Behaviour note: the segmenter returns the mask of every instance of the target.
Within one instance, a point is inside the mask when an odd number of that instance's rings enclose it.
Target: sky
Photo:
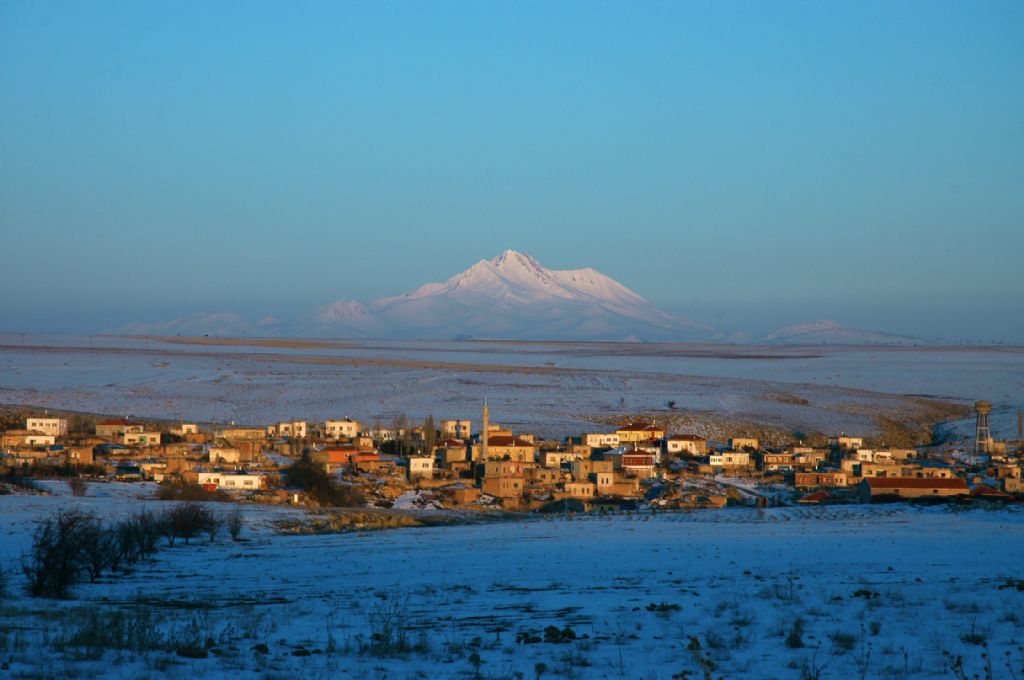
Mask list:
[[[1024,3],[995,1],[857,2],[470,2],[64,2],[0,0],[0,232],[5,256],[0,271],[0,331],[91,332],[207,311],[295,317],[336,299],[370,300],[443,279],[509,248],[528,252],[551,269],[595,267],[667,310],[725,330],[756,332],[828,318],[858,328],[937,338],[1024,343]]]

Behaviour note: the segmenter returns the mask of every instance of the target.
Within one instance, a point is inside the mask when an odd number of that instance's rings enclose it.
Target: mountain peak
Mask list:
[[[496,257],[488,261],[493,265],[497,267],[516,266],[525,266],[533,268],[542,268],[540,264],[530,255],[512,249],[508,249]]]
[[[390,329],[403,336],[446,337],[463,336],[520,339],[689,339],[710,337],[711,329],[665,313],[625,286],[593,269],[551,270],[526,253],[509,249],[494,258],[480,261],[443,282],[425,284],[410,292],[373,301],[365,309],[371,317],[380,321],[380,330]]]

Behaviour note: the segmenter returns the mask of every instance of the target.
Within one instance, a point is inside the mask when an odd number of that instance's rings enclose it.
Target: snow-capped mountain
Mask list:
[[[928,344],[925,340],[916,338],[879,332],[850,329],[830,320],[822,320],[814,323],[786,327],[775,331],[765,336],[762,341],[772,344],[818,345],[822,344],[839,345],[898,345],[902,346]]]
[[[631,290],[592,268],[560,271],[548,269],[528,255],[510,249],[496,258],[481,261],[444,282],[427,284],[404,294],[378,299],[367,304],[351,300],[341,300],[321,306],[294,323],[283,323],[272,317],[253,324],[236,314],[201,314],[166,322],[128,324],[117,331],[124,334],[239,336],[302,336],[306,337],[442,339],[461,338],[541,340],[666,341],[711,340],[714,336],[714,329],[662,311]]]
[[[365,336],[440,339],[459,337],[502,339],[595,340],[709,340],[714,332],[710,328],[663,312],[623,285],[592,269],[559,271],[547,269],[530,256],[511,250],[489,260],[484,260],[441,283],[429,283],[404,294],[378,299],[365,306],[353,301],[340,301],[321,308],[302,324],[302,335]]]

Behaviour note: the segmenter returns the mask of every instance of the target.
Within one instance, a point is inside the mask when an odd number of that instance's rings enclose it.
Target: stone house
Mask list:
[[[501,436],[489,436],[486,454],[486,460],[507,460],[523,462],[535,462],[537,448],[534,443],[520,437],[499,435]]]
[[[759,449],[759,441],[757,438],[749,437],[733,437],[728,440],[729,448],[735,451],[740,451],[748,449],[753,450]]]
[[[871,477],[863,480],[858,488],[862,500],[868,501],[881,497],[897,497],[911,499],[942,497],[951,497],[969,494],[969,490],[965,481],[959,478],[945,479],[933,479],[889,477]]]
[[[565,495],[571,498],[582,499],[591,499],[596,498],[598,494],[597,485],[591,482],[577,482],[566,482],[564,485],[564,491]]]
[[[664,439],[666,433],[664,429],[653,424],[635,423],[630,423],[618,429],[615,433],[618,435],[620,444],[630,443],[644,441],[652,439]]]

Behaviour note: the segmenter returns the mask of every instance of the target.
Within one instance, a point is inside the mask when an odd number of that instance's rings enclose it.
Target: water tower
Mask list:
[[[991,435],[989,425],[989,415],[991,411],[991,404],[986,401],[979,401],[975,403],[976,417],[976,433],[975,454],[984,454],[988,453],[990,449]]]

